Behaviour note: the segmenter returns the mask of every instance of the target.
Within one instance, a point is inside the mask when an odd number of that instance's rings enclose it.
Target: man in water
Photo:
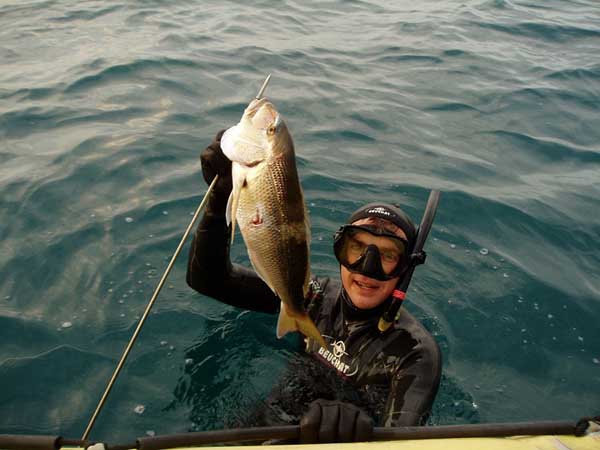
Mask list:
[[[393,293],[414,261],[411,254],[418,232],[408,216],[395,206],[383,203],[373,203],[360,208],[335,235],[334,250],[340,264],[341,280],[312,277],[305,307],[327,343],[327,349],[308,339],[304,339],[304,351],[291,360],[289,369],[253,420],[258,426],[301,422],[301,441],[305,443],[368,440],[374,423],[379,426],[412,426],[425,424],[438,389],[441,373],[441,360],[439,348],[431,335],[414,317],[404,310],[388,330],[380,331],[378,324],[382,316],[393,300]],[[187,282],[194,290],[235,307],[272,314],[279,313],[280,301],[253,270],[231,263],[229,256],[230,233],[225,218],[227,200],[231,190],[231,162],[223,155],[220,145],[221,131],[201,155],[203,175],[209,185],[217,174],[219,179],[209,196],[205,212],[197,229],[189,254]]]

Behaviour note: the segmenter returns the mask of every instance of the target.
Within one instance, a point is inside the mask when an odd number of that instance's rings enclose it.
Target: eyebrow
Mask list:
[[[399,246],[397,246],[393,244],[388,245],[384,245],[380,246],[381,245],[376,245],[377,247],[382,249],[385,250],[394,250],[400,252],[398,253],[402,253],[398,247]],[[350,237],[364,245],[370,245],[368,244],[367,244],[363,241],[357,238],[357,237],[360,233],[364,233],[369,234],[366,232],[359,232]]]

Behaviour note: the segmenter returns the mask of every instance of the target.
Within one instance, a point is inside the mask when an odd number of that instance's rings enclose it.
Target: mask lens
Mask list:
[[[348,267],[356,264],[364,257],[368,247],[375,246],[377,255],[380,261],[381,268],[384,276],[396,275],[404,264],[404,256],[406,247],[405,241],[396,236],[384,234],[375,233],[365,227],[346,226],[342,231],[340,238],[341,241],[335,246],[338,259],[342,264]]]

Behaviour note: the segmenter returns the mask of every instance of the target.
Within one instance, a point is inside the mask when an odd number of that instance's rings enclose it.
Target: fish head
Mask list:
[[[278,111],[267,98],[254,99],[245,110],[241,120],[237,125],[226,130],[221,140],[221,147],[225,155],[232,161],[247,166],[253,166],[269,158],[282,153],[293,147],[292,140],[286,125]]]

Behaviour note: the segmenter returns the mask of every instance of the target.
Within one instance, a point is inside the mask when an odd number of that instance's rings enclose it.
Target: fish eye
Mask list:
[[[266,133],[267,131],[267,135],[271,136],[275,134],[276,130],[276,126],[275,125],[271,125],[267,128]]]

